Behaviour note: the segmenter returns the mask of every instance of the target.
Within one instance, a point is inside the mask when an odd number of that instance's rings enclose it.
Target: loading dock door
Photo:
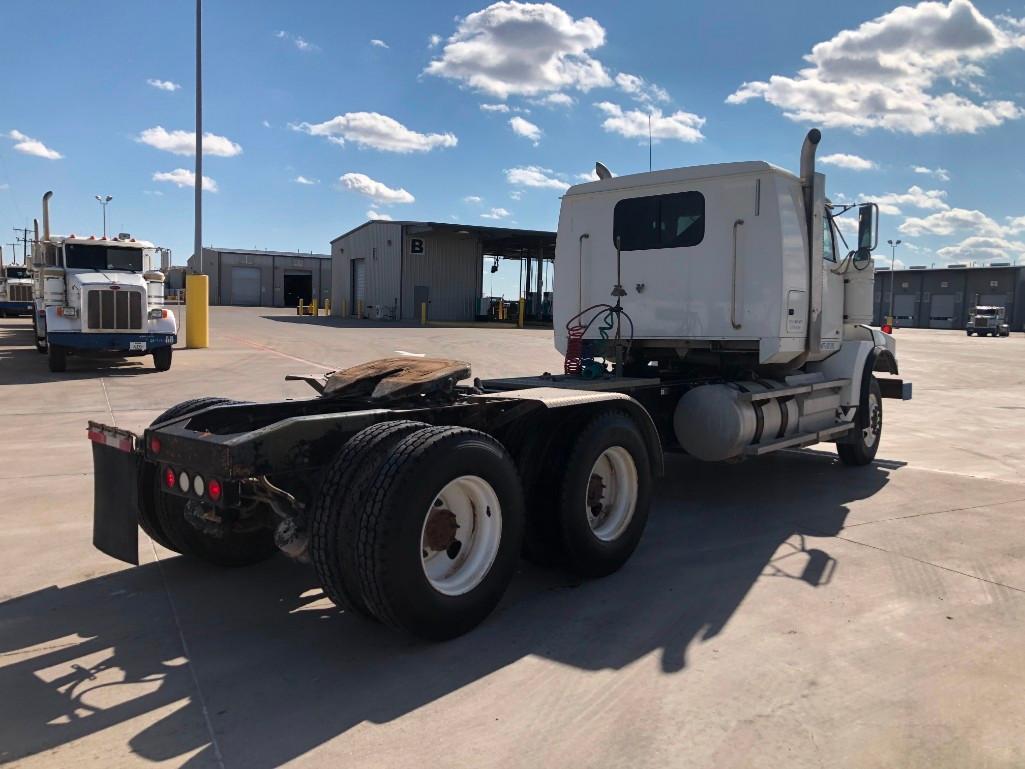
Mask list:
[[[1008,303],[1008,299],[1007,294],[981,294],[977,304],[984,306],[1007,307]]]
[[[899,294],[894,297],[894,317],[898,324],[907,327],[915,326],[915,310],[916,296],[911,294]]]
[[[231,273],[231,304],[237,306],[259,306],[261,302],[261,272],[259,267],[253,267],[233,266]]]
[[[352,261],[352,312],[354,315],[365,309],[365,298],[366,294],[365,289],[366,272],[364,259],[356,259]]]
[[[312,272],[288,271],[283,275],[283,301],[285,307],[295,307],[300,301],[304,304],[309,304],[312,298]]]
[[[954,300],[955,298],[953,294],[934,294],[931,299],[929,328],[953,329],[954,315]]]

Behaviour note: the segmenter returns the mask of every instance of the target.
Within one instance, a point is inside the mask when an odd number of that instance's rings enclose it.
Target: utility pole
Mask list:
[[[889,309],[889,319],[890,325],[893,325],[894,299],[895,264],[895,247],[903,242],[899,239],[895,241],[891,239],[887,241],[890,246],[891,244],[891,271],[890,269],[891,279]]]
[[[651,121],[651,114],[649,110],[648,117],[648,127],[649,149],[649,172],[653,171],[652,170],[652,144]]]
[[[15,233],[21,233],[21,237],[16,237],[16,242],[12,246],[11,256],[13,261],[16,252],[14,247],[19,243],[22,243],[23,259],[24,264],[26,260],[28,251],[28,246],[32,241],[27,237],[32,230],[25,228],[13,228]]]
[[[195,211],[194,252],[196,256],[199,268],[199,273],[203,273],[202,241],[202,202],[203,168],[202,162],[203,148],[202,95],[202,0],[196,0],[196,80],[195,93],[196,103],[195,107],[196,139],[195,181],[194,185],[195,195]]]

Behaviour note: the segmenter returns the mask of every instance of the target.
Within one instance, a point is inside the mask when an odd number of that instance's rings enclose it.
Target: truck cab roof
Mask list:
[[[148,241],[140,240],[132,238],[127,239],[111,238],[107,238],[92,236],[80,236],[71,235],[64,237],[52,237],[51,240],[56,243],[94,245],[104,245],[110,247],[156,248],[154,244]]]
[[[587,182],[570,187],[565,193],[566,197],[609,191],[618,191],[690,181],[711,179],[722,177],[752,174],[776,173],[798,182],[798,177],[783,169],[764,161],[745,161],[739,162],[699,165],[617,176],[607,179]]]

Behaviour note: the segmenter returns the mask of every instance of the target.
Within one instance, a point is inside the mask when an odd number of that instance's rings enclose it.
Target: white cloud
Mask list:
[[[144,195],[153,196],[163,196],[163,192],[159,190],[144,190],[143,193]]]
[[[509,194],[510,199],[517,201],[521,200],[522,196],[522,190],[511,190]]]
[[[566,182],[553,176],[554,172],[550,169],[534,166],[516,167],[505,170],[506,179],[509,184],[520,186],[566,190],[570,185]]]
[[[479,105],[482,111],[500,113],[506,113],[510,112],[510,108],[508,105],[500,103],[495,104],[487,103],[483,103]]]
[[[494,207],[496,208],[491,208],[489,212],[480,214],[481,219],[497,220],[504,219],[510,216],[512,214],[507,210],[500,207]]]
[[[737,104],[759,98],[781,109],[792,120],[857,130],[877,128],[919,135],[929,133],[973,133],[1025,115],[1025,111],[1007,100],[975,101],[950,89],[956,84],[971,85],[984,73],[983,64],[1012,48],[1025,46],[1025,36],[1016,37],[980,13],[969,0],[952,0],[948,3],[928,2],[899,7],[852,30],[844,30],[829,40],[816,44],[805,58],[810,65],[793,76],[773,75],[766,81],[746,82],[726,99],[728,103]]]
[[[168,131],[159,125],[142,131],[135,140],[158,149],[180,155],[195,156],[196,133],[180,130]],[[203,137],[203,155],[208,156],[233,157],[242,153],[242,147],[228,138],[210,133],[204,132]]]
[[[389,48],[389,45],[381,39],[371,39],[370,42],[371,46],[376,47],[387,49]]]
[[[319,46],[306,40],[301,36],[293,34],[284,30],[280,30],[275,33],[276,38],[290,42],[299,50],[303,52],[313,52],[321,50]]]
[[[700,130],[706,121],[703,117],[682,111],[678,111],[665,116],[659,108],[651,108],[648,112],[638,109],[624,110],[619,105],[607,101],[595,104],[607,116],[601,125],[606,132],[616,133],[628,138],[647,138],[649,134],[649,116],[652,140],[669,139],[692,143],[701,141],[704,137]]]
[[[393,217],[386,213],[379,212],[373,209],[371,209],[366,212],[366,217],[370,220],[375,221],[379,220],[384,221],[393,221]]]
[[[660,102],[665,102],[669,100],[669,95],[667,91],[656,84],[650,83],[640,76],[624,73],[618,73],[615,78],[616,85],[624,92],[643,103]]]
[[[881,195],[860,195],[859,199],[878,203],[881,214],[892,215],[898,215],[902,213],[902,205],[925,210],[946,210],[951,207],[944,199],[948,193],[942,190],[925,190],[917,186],[913,186],[903,193],[888,193]]]
[[[956,244],[943,247],[937,250],[937,255],[946,260],[960,260],[964,261],[977,260],[989,260],[1014,261],[1025,256],[1025,242],[1009,240],[1001,237],[987,236],[970,236]]]
[[[346,188],[352,190],[383,204],[409,204],[415,201],[415,197],[403,188],[391,188],[381,182],[375,180],[364,174],[351,172],[342,175],[339,180]]]
[[[861,171],[873,169],[877,167],[876,163],[872,161],[853,154],[836,153],[821,157],[818,161],[825,165],[832,165],[838,167],[856,171]]]
[[[181,85],[171,81],[155,79],[147,79],[147,84],[157,89],[172,92],[179,90]]]
[[[303,185],[315,185],[319,183],[319,180],[311,178],[308,178],[302,175],[297,175],[293,180],[293,182]]]
[[[437,47],[442,40],[441,36],[437,34],[431,34],[428,39],[428,48],[432,49]]]
[[[270,128],[271,124],[268,120],[264,119],[261,122],[262,126],[266,128]]]
[[[850,216],[836,216],[833,220],[839,230],[844,233],[856,235],[859,227],[857,218]]]
[[[590,171],[578,173],[575,178],[581,182],[589,182],[598,181],[599,178],[595,169],[588,170]]]
[[[917,174],[929,175],[941,181],[945,182],[950,180],[949,172],[945,169],[940,167],[933,169],[923,166],[913,166],[913,171]]]
[[[538,126],[518,116],[514,116],[508,122],[513,131],[518,135],[528,139],[536,146],[539,144],[542,132]]]
[[[1006,234],[1008,230],[983,212],[958,208],[951,208],[922,218],[909,217],[898,227],[901,233],[912,236],[927,235],[947,236],[959,231],[971,231],[978,235],[999,236]]]
[[[426,66],[425,73],[456,80],[503,99],[513,94],[531,95],[570,88],[587,91],[595,87],[611,85],[611,79],[602,64],[588,53],[605,43],[605,29],[591,17],[576,19],[554,4],[526,3],[512,1],[495,3],[460,20],[454,34],[448,39],[439,57]]]
[[[359,146],[399,153],[426,152],[436,148],[453,147],[459,142],[452,132],[426,134],[413,131],[391,117],[374,112],[352,112],[337,116],[325,122],[314,124],[304,122],[290,127],[314,136],[323,136],[340,145],[350,140]]]
[[[16,142],[13,147],[13,150],[29,155],[51,160],[62,159],[63,155],[57,151],[48,147],[42,142],[26,135],[16,129],[12,129],[8,134],[8,137]]]
[[[155,181],[170,182],[175,184],[179,187],[195,187],[195,172],[182,168],[178,168],[170,172],[155,172],[151,178]],[[218,188],[217,183],[211,178],[205,175],[202,177],[202,189],[211,192],[217,192]]]
[[[574,98],[567,94],[560,92],[555,92],[542,97],[529,100],[533,104],[548,107],[571,107],[575,102]]]
[[[479,196],[473,195],[463,197],[463,201],[468,204],[474,205],[478,205],[483,202],[483,198]]]

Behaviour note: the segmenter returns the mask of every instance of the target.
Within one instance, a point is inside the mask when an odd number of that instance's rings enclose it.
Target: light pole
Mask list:
[[[899,239],[895,241],[891,239],[887,241],[891,248],[891,282],[889,308],[889,319],[890,325],[893,325],[894,299],[895,263],[895,247],[903,242]]]
[[[103,237],[105,240],[107,236],[106,215],[106,210],[107,204],[114,198],[110,195],[94,195],[95,198],[101,205],[103,213]]]

